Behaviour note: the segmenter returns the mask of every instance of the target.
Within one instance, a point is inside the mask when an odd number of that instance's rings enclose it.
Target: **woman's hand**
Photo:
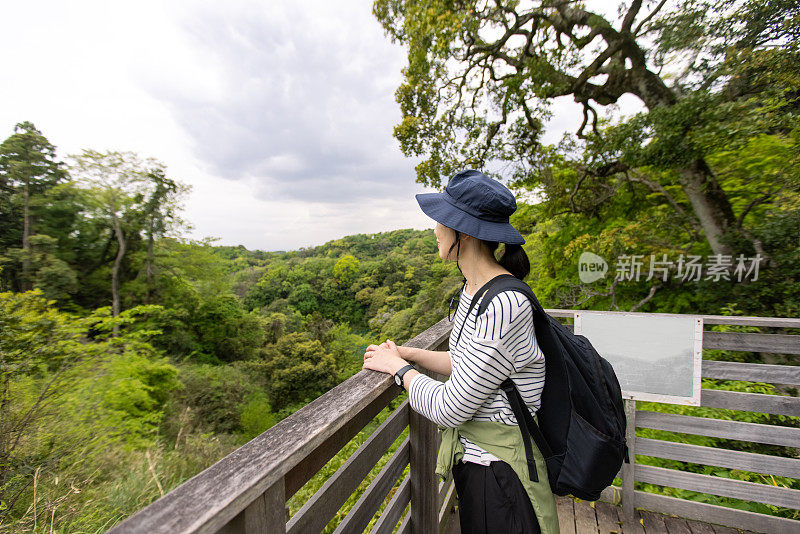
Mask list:
[[[393,341],[388,340],[379,346],[373,345],[368,346],[364,356],[363,369],[369,369],[390,374],[393,374],[409,363],[401,357],[399,349]]]
[[[372,352],[377,350],[382,347],[384,348],[388,348],[388,342],[389,341],[385,342],[380,345],[376,345],[372,344],[368,346],[364,355],[364,358],[366,362],[366,359],[372,356]]]

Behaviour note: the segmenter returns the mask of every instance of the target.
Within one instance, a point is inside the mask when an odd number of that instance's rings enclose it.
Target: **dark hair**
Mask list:
[[[524,280],[530,272],[530,265],[528,257],[521,244],[505,244],[503,256],[498,260],[499,264],[520,280]],[[448,251],[448,258],[453,247],[458,246],[456,262],[460,271],[461,269],[458,263],[458,254],[460,250],[460,240],[461,232],[454,230],[456,236],[455,240]],[[478,240],[487,247],[494,258],[495,252],[499,245],[499,242],[483,240]]]
[[[505,244],[502,257],[498,260],[500,265],[506,269],[517,278],[524,281],[530,272],[530,263],[527,254],[521,245],[517,244]],[[494,257],[499,242],[480,240],[486,245]]]

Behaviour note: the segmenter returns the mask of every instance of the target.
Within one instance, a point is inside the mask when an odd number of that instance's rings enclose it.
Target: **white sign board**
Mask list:
[[[602,357],[609,361],[613,367],[621,386],[623,397],[640,400],[699,406],[700,402],[703,322],[702,317],[668,314],[585,311],[575,312],[574,332],[586,337]]]

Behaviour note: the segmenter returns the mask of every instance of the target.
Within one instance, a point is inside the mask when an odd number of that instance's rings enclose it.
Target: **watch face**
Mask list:
[[[400,377],[396,374],[394,376],[395,381],[398,386],[400,386],[402,385],[402,381]]]

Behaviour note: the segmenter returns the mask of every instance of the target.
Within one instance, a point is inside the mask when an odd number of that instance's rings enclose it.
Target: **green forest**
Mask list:
[[[170,172],[168,164],[133,152],[86,151],[62,155],[45,132],[21,116],[18,125],[5,125],[0,151],[0,526],[2,532],[102,532],[182,483],[360,370],[365,347],[390,339],[400,345],[445,317],[463,281],[455,263],[440,260],[432,228],[346,236],[314,247],[268,252],[187,238],[191,225],[182,214],[192,185]],[[513,2],[479,3],[442,1],[376,0],[372,11],[389,36],[408,50],[408,64],[396,96],[403,115],[394,132],[405,156],[418,158],[416,182],[441,189],[452,174],[465,166],[482,169],[509,185],[519,201],[511,222],[524,236],[532,269],[527,281],[545,308],[762,316],[800,317],[800,12],[794,2],[679,2],[644,19],[635,0],[619,23],[576,7],[565,11],[546,2],[527,11]],[[541,142],[553,98],[570,96],[584,107],[583,125],[554,145]],[[638,489],[798,519],[798,511],[638,483]],[[800,489],[800,480],[684,463],[682,469]],[[796,452],[778,447],[695,436],[691,443],[796,457]],[[681,277],[676,263],[661,274],[646,276],[653,260],[707,259],[698,278]],[[579,258],[588,251],[608,261],[610,275],[587,284],[579,279]],[[769,385],[705,379],[702,387],[797,396],[798,392]],[[739,416],[728,410],[654,404],[643,409],[730,419]],[[641,257],[642,277],[614,277],[618,257]],[[706,351],[705,358],[747,362],[765,362],[759,352]],[[623,93],[638,96],[645,109],[628,117],[614,107]],[[749,421],[800,427],[798,418],[752,413]],[[735,277],[736,262],[755,258],[758,270]],[[668,76],[660,68],[685,57],[686,71]],[[722,274],[710,275],[711,263],[731,267]],[[679,462],[643,458],[652,465],[673,466]],[[642,431],[642,436],[669,439],[666,432]],[[496,42],[481,36],[485,27],[495,28]],[[451,57],[463,58],[468,67],[453,67]],[[310,484],[324,483],[325,468]],[[799,364],[790,357],[768,363]]]

